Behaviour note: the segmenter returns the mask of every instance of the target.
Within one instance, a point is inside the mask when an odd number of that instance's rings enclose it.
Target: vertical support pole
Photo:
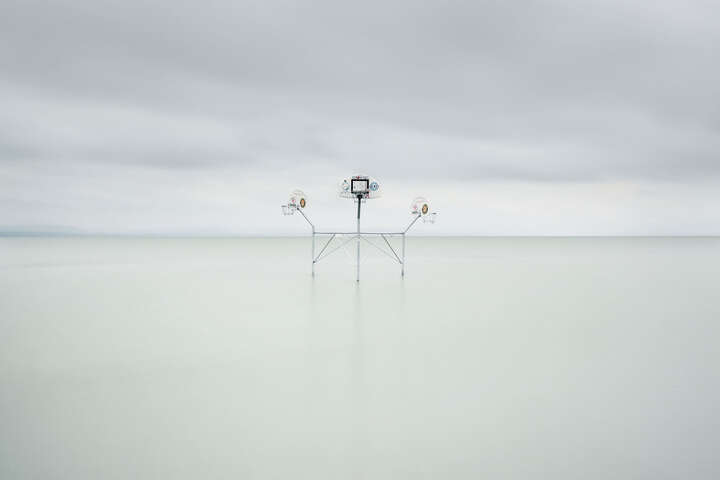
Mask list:
[[[405,269],[405,247],[406,243],[405,241],[406,235],[404,232],[402,235],[402,257],[401,272],[401,276],[404,277]]]
[[[357,218],[357,274],[356,281],[359,282],[360,278],[360,239],[361,241],[360,234],[360,226],[361,204],[362,196],[358,194],[357,201],[358,203]]]
[[[313,277],[314,277],[315,271],[315,239],[316,235],[315,234],[315,229],[313,225],[312,230],[312,249],[311,254],[312,268],[311,272]]]

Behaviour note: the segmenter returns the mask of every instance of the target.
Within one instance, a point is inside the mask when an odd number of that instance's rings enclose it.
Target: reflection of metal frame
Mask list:
[[[353,232],[343,232],[317,231],[314,225],[300,208],[295,209],[301,214],[311,227],[312,231],[312,276],[315,272],[315,264],[345,246],[353,240],[357,240],[357,263],[356,282],[360,280],[360,243],[364,241],[379,250],[401,266],[401,277],[405,272],[405,256],[406,234],[423,214],[417,213],[405,230],[398,232],[363,232],[360,228],[360,220],[361,206],[363,202],[362,193],[358,192],[356,200],[358,206],[357,211],[357,230]],[[402,249],[400,255],[388,239],[392,237],[402,237]],[[330,236],[316,256],[316,236]],[[369,238],[381,238],[385,244],[378,245]],[[336,242],[331,249],[327,250],[333,241],[340,237],[344,238],[340,243]]]

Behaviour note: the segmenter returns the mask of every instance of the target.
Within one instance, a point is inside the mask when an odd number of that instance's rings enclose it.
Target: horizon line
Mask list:
[[[35,237],[60,238],[90,238],[94,237],[109,238],[164,238],[191,239],[195,238],[216,239],[247,238],[300,238],[311,237],[310,233],[302,234],[231,233],[156,233],[148,232],[132,233],[110,232],[71,232],[49,231],[0,231],[0,238],[31,238]],[[407,236],[433,238],[539,238],[720,238],[720,233],[715,234],[709,233],[655,234],[470,234],[436,234],[430,235],[419,233],[415,233]]]

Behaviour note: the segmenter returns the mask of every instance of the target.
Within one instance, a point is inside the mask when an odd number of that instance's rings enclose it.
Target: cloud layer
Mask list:
[[[295,231],[275,215],[288,190],[301,185],[317,200],[327,223],[345,222],[347,206],[334,197],[335,180],[359,170],[385,180],[388,197],[375,207],[378,223],[400,221],[414,193],[429,195],[444,213],[441,233],[526,234],[720,234],[720,159],[720,66],[720,14],[711,2],[468,2],[252,2],[16,1],[5,1],[0,22],[0,226],[66,225],[89,231],[179,233],[290,233]]]

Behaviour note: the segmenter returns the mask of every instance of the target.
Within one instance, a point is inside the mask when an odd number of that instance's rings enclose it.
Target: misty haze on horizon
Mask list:
[[[410,201],[418,194],[428,197],[439,214],[437,225],[419,227],[417,235],[720,235],[720,27],[720,10],[715,2],[530,1],[518,2],[365,2],[215,1],[196,3],[83,0],[61,1],[5,0],[0,23],[0,230],[173,235],[216,234],[293,235],[308,229],[300,217],[282,218],[279,207],[295,187],[308,193],[308,213],[316,225],[329,228],[353,226],[353,204],[337,197],[337,181],[359,172],[381,180],[385,197],[366,204],[363,226],[397,228],[408,222]]]

